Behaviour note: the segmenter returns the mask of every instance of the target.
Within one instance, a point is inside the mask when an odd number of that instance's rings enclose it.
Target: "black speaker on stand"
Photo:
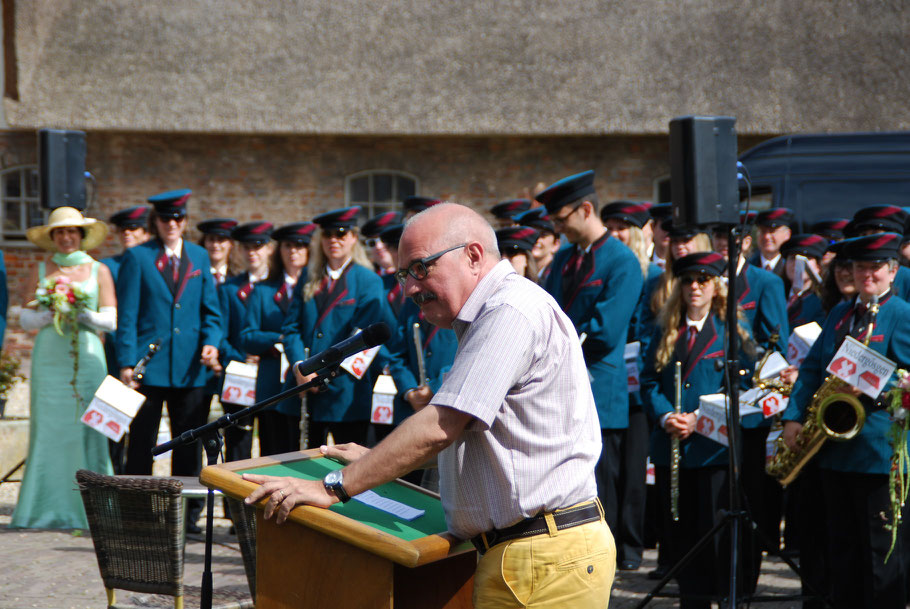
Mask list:
[[[703,226],[716,223],[733,224],[738,222],[737,141],[734,118],[719,116],[685,116],[670,120],[670,131],[671,196],[673,204],[673,224],[680,226]]]
[[[86,150],[85,132],[81,131],[53,129],[42,129],[38,131],[39,171],[39,195],[41,206],[46,209],[53,209],[64,206],[72,207],[82,211],[86,206],[86,182],[85,172]]]

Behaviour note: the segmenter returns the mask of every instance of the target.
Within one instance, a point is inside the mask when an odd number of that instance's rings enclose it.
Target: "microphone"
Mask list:
[[[385,322],[379,322],[369,326],[362,331],[338,343],[318,354],[295,364],[297,372],[302,376],[308,375],[330,366],[336,365],[352,354],[380,345],[389,339],[391,335],[389,327]]]

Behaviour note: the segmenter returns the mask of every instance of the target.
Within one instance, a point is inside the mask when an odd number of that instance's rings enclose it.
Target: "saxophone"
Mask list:
[[[796,449],[791,451],[785,444],[782,436],[778,437],[776,443],[776,453],[766,466],[767,473],[773,477],[777,478],[781,485],[786,486],[796,478],[807,463],[822,447],[827,440],[846,441],[855,437],[861,430],[865,422],[865,409],[858,398],[851,393],[851,386],[832,374],[827,377],[813,397],[806,414],[806,421],[796,438]],[[868,346],[879,309],[878,298],[873,297],[869,308],[871,315],[863,345]]]

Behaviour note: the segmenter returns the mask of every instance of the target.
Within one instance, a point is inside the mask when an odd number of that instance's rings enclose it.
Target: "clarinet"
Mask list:
[[[679,436],[671,436],[671,464],[670,477],[671,514],[674,522],[679,520],[678,506],[679,494],[680,443]],[[674,414],[680,414],[682,410],[681,399],[681,387],[682,383],[681,362],[677,361],[675,364],[675,391]]]
[[[133,368],[133,378],[137,383],[141,383],[148,363],[151,358],[160,348],[160,340],[156,340],[150,344],[146,353]]]
[[[422,338],[420,328],[420,324],[415,322],[413,325],[413,337],[415,345],[418,369],[418,383],[422,386],[428,385],[428,381],[426,375],[426,370],[422,346]]]

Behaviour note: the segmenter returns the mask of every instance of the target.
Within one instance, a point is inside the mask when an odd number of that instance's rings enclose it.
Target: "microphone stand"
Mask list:
[[[315,387],[324,388],[339,372],[339,366],[335,364],[320,371],[312,380],[289,389],[237,412],[225,414],[218,419],[194,429],[188,430],[177,437],[152,449],[153,456],[161,454],[179,446],[188,445],[200,439],[205,450],[207,466],[216,465],[223,443],[220,431],[235,424],[244,417],[252,415],[271,405]],[[213,527],[214,490],[209,487],[206,502],[206,526],[204,566],[201,594],[201,609],[211,609],[213,585],[211,568]]]

